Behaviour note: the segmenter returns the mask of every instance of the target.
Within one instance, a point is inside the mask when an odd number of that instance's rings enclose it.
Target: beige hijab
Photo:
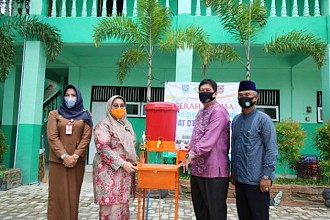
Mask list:
[[[117,135],[126,153],[127,159],[134,164],[138,163],[137,162],[137,157],[135,148],[136,140],[136,136],[133,129],[131,124],[127,119],[126,113],[121,119],[117,119],[111,115],[112,104],[116,98],[121,98],[124,102],[126,105],[126,100],[122,97],[118,95],[115,95],[110,98],[107,103],[106,107],[107,117],[111,124],[114,131],[115,135]]]

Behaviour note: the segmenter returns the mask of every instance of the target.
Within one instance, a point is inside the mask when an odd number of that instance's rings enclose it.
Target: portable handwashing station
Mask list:
[[[140,161],[137,167],[138,171],[138,208],[137,219],[140,220],[141,210],[141,196],[143,200],[142,209],[142,219],[144,219],[145,209],[145,203],[146,191],[152,189],[166,189],[175,191],[175,219],[178,219],[178,208],[179,186],[179,162],[183,160],[187,152],[186,150],[176,149],[175,145],[176,145],[175,139],[178,107],[174,103],[162,102],[150,102],[145,106],[146,114],[146,131],[144,140],[142,140],[140,147]],[[176,152],[176,164],[154,164],[148,163],[148,152]]]

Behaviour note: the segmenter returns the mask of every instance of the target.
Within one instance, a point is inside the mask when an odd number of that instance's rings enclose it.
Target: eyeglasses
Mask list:
[[[118,109],[120,107],[122,109],[126,107],[125,104],[120,104],[120,105],[116,103],[115,103],[111,106],[115,109]]]

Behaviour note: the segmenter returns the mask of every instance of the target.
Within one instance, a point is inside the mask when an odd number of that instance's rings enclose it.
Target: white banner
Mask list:
[[[179,111],[177,116],[176,137],[176,143],[178,147],[181,142],[188,144],[190,141],[191,136],[194,125],[195,117],[199,110],[203,108],[203,104],[199,100],[198,90],[199,82],[169,82],[165,84],[165,88],[164,101],[167,102],[176,103],[179,108]],[[237,98],[237,94],[239,83],[235,82],[236,83],[218,83],[218,91],[217,100],[220,104],[226,108],[230,115],[230,119],[232,120],[234,116],[241,112],[241,108],[238,104]]]

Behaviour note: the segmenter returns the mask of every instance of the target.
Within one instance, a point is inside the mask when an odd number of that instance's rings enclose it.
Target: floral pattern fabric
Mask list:
[[[104,119],[95,127],[94,134],[95,145],[97,149],[97,152],[94,158],[93,169],[94,203],[107,206],[112,205],[117,205],[129,202],[131,187],[131,175],[124,170],[121,166],[126,159],[124,148],[121,144],[119,139],[115,133],[111,129],[111,123],[106,119]],[[126,207],[128,211],[128,205],[120,207]],[[119,214],[124,211],[118,211]],[[114,220],[118,218],[110,218]]]
[[[100,206],[99,217],[100,220],[129,220],[130,213],[129,212],[129,206],[126,202],[126,204],[115,205],[107,206]]]

